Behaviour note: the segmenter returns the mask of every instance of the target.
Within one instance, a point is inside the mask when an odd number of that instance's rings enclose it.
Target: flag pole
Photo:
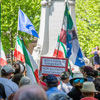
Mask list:
[[[60,44],[59,42],[58,46],[57,50],[58,48],[57,53],[56,57],[58,57],[59,50]],[[65,0],[65,10],[66,8],[66,1],[68,4],[68,0],[67,1]],[[62,26],[63,28],[64,19],[64,15],[63,18]],[[63,35],[62,38],[64,35],[63,33]],[[60,39],[60,34],[59,37]],[[62,30],[62,29],[61,28],[61,30]],[[60,33],[61,35],[61,32]],[[60,41],[60,40],[59,39],[59,41]]]
[[[60,44],[60,42],[59,42],[57,50],[57,54],[56,57],[58,57],[59,50]],[[57,42],[60,41],[60,39],[59,41],[60,35],[58,35],[58,39]],[[63,19],[62,26],[63,28],[64,17],[63,15]],[[62,29],[61,28],[61,30],[62,30]],[[61,32],[60,33],[61,35]]]

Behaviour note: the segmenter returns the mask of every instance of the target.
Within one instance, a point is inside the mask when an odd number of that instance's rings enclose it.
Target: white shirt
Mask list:
[[[69,85],[64,83],[64,82],[61,81],[57,88],[62,91],[68,94],[71,90],[72,88],[73,87]]]

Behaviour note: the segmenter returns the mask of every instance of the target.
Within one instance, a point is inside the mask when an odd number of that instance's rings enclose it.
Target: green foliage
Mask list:
[[[40,10],[41,5],[40,4],[41,0],[2,0],[1,5],[1,10],[2,8],[1,15],[1,32],[2,30],[1,35],[2,33],[1,37],[3,44],[3,48],[4,46],[5,53],[9,53],[11,49],[12,48],[16,47],[15,46],[16,35],[17,31],[18,20],[18,16],[19,6],[21,10],[26,14],[33,24],[37,32],[39,32],[40,16],[40,12],[41,8]],[[19,35],[23,37],[26,44],[26,45],[31,42],[34,38],[34,37],[23,32],[19,32],[21,31],[17,32],[19,33]],[[12,46],[14,47],[12,47],[11,48],[11,43],[13,42]],[[13,39],[14,40],[11,40],[11,35]]]
[[[76,21],[78,33],[78,37],[80,44],[81,47],[83,51],[86,55],[86,56],[91,57],[90,53],[95,46],[99,46],[100,48],[100,0],[76,0]]]
[[[1,7],[2,11],[1,12],[1,22],[2,40],[4,49],[6,53],[9,53],[15,46],[16,35],[17,31],[18,17],[18,11],[19,7],[29,18],[35,27],[36,31],[39,32],[40,16],[40,4],[41,0],[2,0],[1,5],[2,3]],[[86,56],[91,57],[90,53],[95,46],[98,45],[100,48],[100,0],[76,0],[76,20],[78,35],[79,40],[80,44],[81,47],[83,51],[86,55]],[[19,30],[19,35],[23,37],[26,44],[31,43],[29,42],[33,41],[33,36],[31,36],[23,32],[20,32]],[[12,33],[13,41],[13,47],[11,47],[11,35]]]

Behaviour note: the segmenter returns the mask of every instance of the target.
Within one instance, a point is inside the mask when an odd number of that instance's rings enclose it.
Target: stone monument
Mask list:
[[[75,0],[42,0],[41,3],[41,16],[40,23],[39,38],[37,41],[37,44],[33,51],[32,55],[34,59],[39,66],[40,62],[40,58],[41,56],[45,56],[52,57],[53,55],[53,53],[57,43],[57,38],[60,33],[62,25],[64,14],[65,7],[66,3],[68,3],[70,12],[73,20],[74,22],[75,28],[76,26],[75,11]]]

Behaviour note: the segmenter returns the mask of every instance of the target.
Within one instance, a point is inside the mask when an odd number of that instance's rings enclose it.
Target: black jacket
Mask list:
[[[71,88],[73,89],[68,93],[68,96],[74,100],[80,100],[82,96],[82,95],[81,91],[77,88],[73,87],[75,88]]]

